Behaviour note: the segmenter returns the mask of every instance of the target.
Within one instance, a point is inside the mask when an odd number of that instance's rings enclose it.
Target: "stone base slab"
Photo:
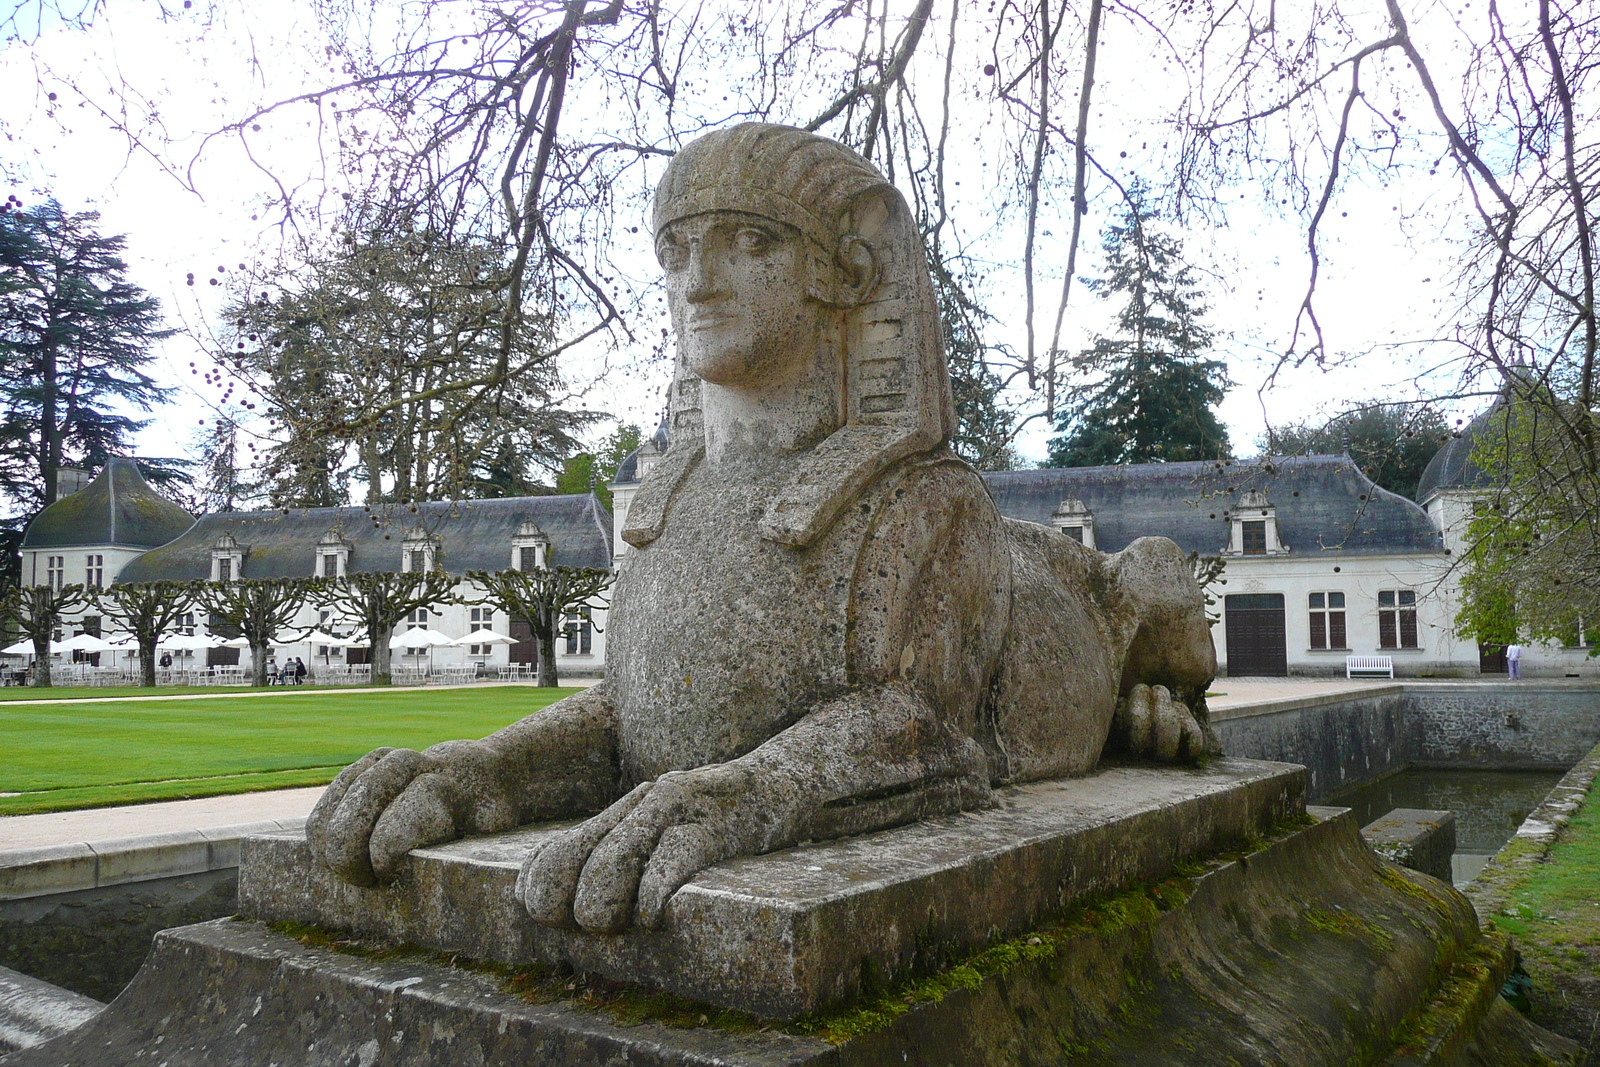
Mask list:
[[[1263,833],[1304,809],[1304,771],[1293,765],[1219,758],[1201,769],[1114,765],[1085,778],[1036,783],[1001,790],[999,807],[725,863],[702,872],[673,897],[662,929],[609,936],[546,928],[532,921],[511,895],[521,859],[538,840],[572,823],[549,824],[412,852],[398,882],[384,889],[347,886],[310,861],[302,832],[247,838],[240,870],[240,913],[252,919],[296,922],[508,964],[542,963],[666,990],[696,1000],[782,1020],[839,1004],[1003,937],[1031,928],[1080,899],[1165,875],[1181,862]]]
[[[140,976],[108,1010],[64,1038],[0,1059],[0,1067],[270,1067],[884,1067],[1032,1067],[1046,1064],[1142,1067],[1332,1067],[1358,1063],[1405,1067],[1571,1067],[1577,1046],[1539,1030],[1503,1004],[1497,993],[1510,965],[1510,945],[1499,935],[1480,936],[1469,904],[1446,885],[1384,862],[1362,843],[1349,810],[1322,811],[1320,821],[1240,854],[1221,855],[1156,884],[1135,887],[1006,945],[995,946],[944,981],[832,1016],[814,1036],[761,1027],[734,1032],[705,1025],[668,1026],[647,1011],[626,1022],[576,1001],[528,1002],[494,974],[416,955],[377,959],[308,945],[254,922],[224,920],[164,932]]]

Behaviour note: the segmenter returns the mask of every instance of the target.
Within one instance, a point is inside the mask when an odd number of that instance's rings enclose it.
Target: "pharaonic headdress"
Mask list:
[[[837,305],[838,251],[851,236],[865,237],[878,254],[878,283],[862,302],[843,308],[843,425],[807,454],[796,477],[773,498],[759,527],[764,537],[801,548],[815,541],[870,481],[898,459],[939,446],[953,433],[954,417],[937,307],[921,240],[904,199],[868,161],[839,143],[790,126],[750,123],[702,136],[678,152],[658,186],[653,210],[655,231],[676,220],[711,211],[743,211],[790,225],[806,238],[814,298]],[[700,408],[701,381],[678,360],[670,399],[671,447],[635,495],[622,536],[636,548],[660,535],[673,493],[705,452]]]

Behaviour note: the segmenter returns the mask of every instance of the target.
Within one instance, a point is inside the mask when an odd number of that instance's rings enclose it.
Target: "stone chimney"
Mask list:
[[[87,472],[77,467],[62,466],[58,468],[57,477],[58,484],[55,499],[59,500],[78,492],[87,486],[91,480]]]

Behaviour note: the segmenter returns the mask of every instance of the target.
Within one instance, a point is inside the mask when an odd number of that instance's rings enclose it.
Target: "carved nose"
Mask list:
[[[687,283],[685,290],[685,298],[692,303],[703,303],[716,295],[718,288],[718,277],[714,267],[702,246],[696,243],[690,249],[686,271]]]

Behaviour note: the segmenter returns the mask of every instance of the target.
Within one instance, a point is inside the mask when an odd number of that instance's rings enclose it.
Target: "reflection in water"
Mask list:
[[[1453,879],[1458,888],[1471,880],[1516,831],[1525,817],[1563,776],[1561,772],[1457,770],[1409,770],[1331,797],[1323,803],[1354,808],[1359,825],[1365,826],[1396,808],[1447,810],[1455,814],[1457,850],[1452,859]]]

